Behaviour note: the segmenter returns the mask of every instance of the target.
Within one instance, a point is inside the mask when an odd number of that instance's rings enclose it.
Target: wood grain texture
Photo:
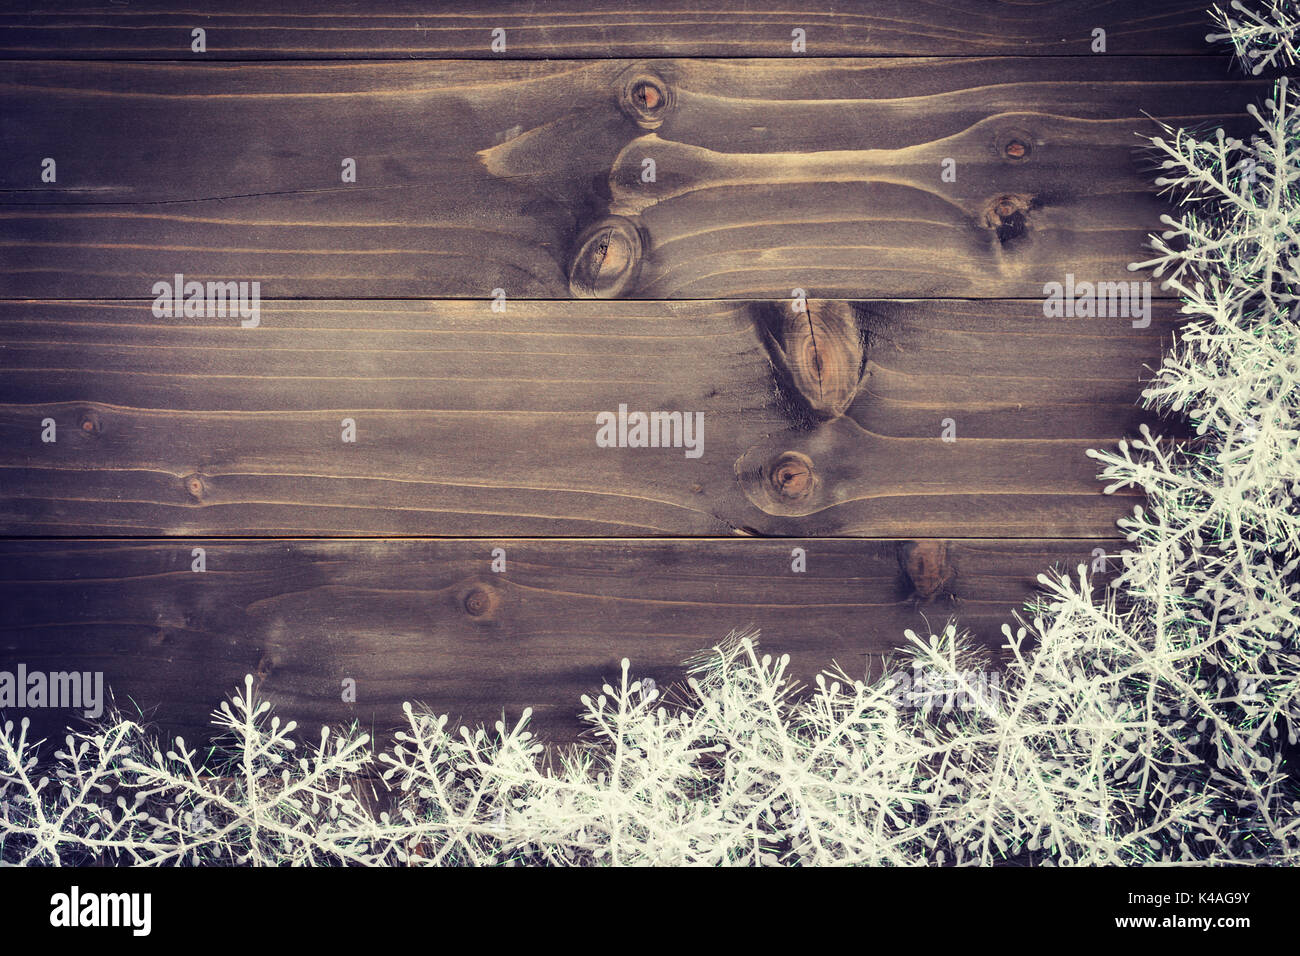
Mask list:
[[[787,302],[513,302],[499,315],[485,302],[264,302],[260,328],[242,329],[236,319],[155,319],[144,302],[0,302],[0,530],[9,535],[780,535],[1110,537],[1132,498],[1103,496],[1087,448],[1110,445],[1153,417],[1133,406],[1148,366],[1156,366],[1176,316],[1172,303],[1157,303],[1150,328],[1136,330],[1126,318],[1046,319],[1038,301],[930,301],[811,302],[809,310],[861,345],[831,352],[823,320],[820,356],[852,354],[855,374],[840,416],[827,419],[802,391],[815,388],[806,353],[799,379],[782,364],[809,350],[790,330]],[[703,455],[693,459],[679,448],[597,447],[597,414],[620,407],[704,414]],[[814,472],[801,487],[783,467],[789,454]],[[343,442],[343,419],[356,423],[356,443]],[[57,442],[42,441],[44,420],[56,422]],[[945,420],[953,421],[956,441],[943,441]]]
[[[1162,212],[1134,134],[1157,131],[1152,117],[1178,125],[1218,124],[1243,132],[1244,106],[1263,91],[1262,83],[1230,80],[1216,58],[1095,56],[1075,59],[737,60],[235,64],[0,63],[0,297],[142,297],[177,272],[198,280],[259,280],[263,298],[488,297],[499,287],[510,297],[763,298],[788,297],[795,286],[821,297],[1038,296],[1067,270],[1093,281],[1122,280]],[[58,161],[57,184],[39,182],[43,157]],[[358,182],[341,183],[342,159],[357,160]],[[943,160],[956,161],[957,182],[941,181]],[[654,182],[642,181],[647,158],[656,162]]]
[[[520,0],[477,0],[474,4],[388,0],[380,5],[344,0],[301,0],[268,6],[248,0],[189,4],[184,12],[161,0],[135,0],[127,6],[68,2],[0,15],[0,57],[185,59],[494,57],[545,58],[699,56],[792,56],[791,29],[805,29],[809,54],[853,56],[894,55],[1089,54],[1094,27],[1106,29],[1109,53],[1205,53],[1209,23],[1204,0],[1036,0],[1030,3],[987,0],[872,0],[837,4],[838,9],[809,9],[776,0],[711,0],[707,3],[659,0],[652,5],[621,0],[524,2]],[[207,53],[192,53],[191,29],[207,30]],[[506,29],[506,51],[491,51],[492,29]]]
[[[357,721],[385,736],[409,699],[476,723],[532,707],[546,737],[573,740],[578,696],[615,676],[622,656],[664,687],[681,679],[680,661],[738,627],[757,626],[805,682],[834,660],[858,674],[900,645],[903,629],[936,630],[953,614],[991,650],[1040,571],[1118,549],[1114,522],[1135,499],[1103,496],[1085,449],[1108,445],[1151,418],[1133,404],[1177,317],[1167,301],[1144,330],[1121,318],[1044,319],[1040,302],[1047,281],[1123,281],[1163,210],[1137,136],[1165,123],[1246,130],[1245,106],[1265,91],[1206,53],[1204,0],[877,0],[812,12],[769,0],[709,4],[486,0],[470,12],[414,0],[208,5],[57,3],[0,17],[0,536],[0,667],[102,671],[120,702],[195,740],[207,737],[209,710],[250,672],[282,713],[305,723]],[[151,315],[154,282],[186,278],[261,282],[261,323]],[[705,450],[597,448],[595,415],[618,407],[703,413]],[[72,714],[38,711],[35,730],[59,736]],[[792,28],[806,29],[809,56],[791,55]],[[1095,27],[1107,30],[1108,54],[1088,53]],[[191,28],[207,30],[207,53],[190,53]],[[791,573],[791,549],[807,551],[807,573]],[[40,181],[43,158],[57,159],[57,183]],[[357,183],[340,182],[342,159],[357,161]],[[506,29],[506,52],[489,50],[493,27]],[[489,569],[496,546],[508,553],[505,573]],[[355,420],[357,442],[341,442],[342,419]],[[793,288],[807,291],[808,311],[792,311]],[[342,702],[345,678],[357,680],[357,703]],[[488,308],[498,288],[509,298],[504,315]],[[57,422],[58,441],[42,442],[43,420]],[[193,548],[204,548],[207,571],[192,572]]]
[[[381,733],[401,722],[401,702],[412,699],[469,721],[515,720],[524,706],[534,707],[537,727],[553,740],[576,736],[578,697],[617,675],[622,656],[665,689],[682,678],[681,662],[740,627],[759,626],[766,649],[791,654],[793,675],[805,683],[834,661],[859,676],[900,645],[905,628],[927,633],[956,615],[962,627],[994,651],[1003,643],[999,628],[1030,595],[1035,574],[1055,564],[1070,568],[1093,559],[1094,542],[954,541],[944,547],[939,586],[922,595],[906,571],[917,566],[914,542],[892,541],[418,540],[335,541],[199,540],[0,542],[0,661],[41,671],[101,671],[122,707],[136,702],[167,731],[202,740],[212,708],[251,672],[282,715],[303,721],[310,737],[316,721],[357,721]],[[60,733],[68,712],[31,710],[5,718],[30,716],[40,732]],[[506,573],[490,572],[491,548],[506,548]],[[806,549],[807,572],[791,573],[791,548]],[[191,571],[194,547],[206,548],[207,572]],[[357,681],[356,704],[342,702],[343,679]]]

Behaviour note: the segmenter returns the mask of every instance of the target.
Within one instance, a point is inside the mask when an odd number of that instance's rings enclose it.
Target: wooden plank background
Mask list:
[[[525,2],[518,0],[477,0],[473,5],[413,0],[387,0],[381,5],[344,0],[280,2],[271,10],[253,0],[190,3],[183,13],[164,0],[133,0],[128,6],[66,2],[36,10],[0,14],[0,55],[10,58],[183,59],[191,53],[191,29],[202,26],[209,34],[206,59],[367,58],[485,58],[491,56],[492,29],[506,30],[506,49],[497,55],[513,58],[599,58],[635,56],[793,56],[791,29],[804,28],[810,54],[856,57],[882,55],[1090,54],[1094,28],[1106,29],[1109,53],[1204,54],[1205,0],[1040,0],[1030,3],[977,0],[881,0],[837,4],[838,9],[796,9],[780,0],[725,0],[708,3],[660,0],[651,5],[616,0]]]
[[[888,0],[799,13],[774,2],[477,4],[473,13],[404,0],[378,8],[342,0],[265,9],[243,0],[177,14],[154,1],[108,6],[64,4],[0,16],[0,668],[102,670],[120,702],[196,738],[212,706],[249,671],[283,712],[307,723],[356,719],[384,735],[409,699],[476,721],[531,707],[549,739],[573,740],[577,697],[615,675],[621,656],[665,686],[681,679],[681,659],[750,624],[807,679],[834,660],[859,672],[899,645],[903,628],[939,629],[951,615],[992,653],[1039,572],[1119,550],[1114,522],[1136,499],[1103,496],[1086,449],[1107,446],[1153,418],[1134,405],[1177,320],[1177,303],[1157,297],[1149,327],[1122,317],[1045,318],[1045,282],[1146,280],[1126,270],[1164,210],[1138,137],[1166,123],[1244,131],[1266,81],[1239,79],[1203,39],[1212,28],[1199,0],[1013,2]],[[704,413],[704,451],[597,448],[595,414],[619,407]],[[261,321],[154,316],[152,286],[179,273],[192,280],[261,282]],[[24,712],[55,734],[68,713]],[[207,53],[189,52],[191,28],[207,30]],[[790,50],[791,29],[807,30],[807,56]],[[1093,28],[1107,30],[1107,53],[1090,53]],[[508,571],[490,571],[491,548],[506,549]],[[340,181],[342,159],[357,161],[357,183]],[[41,182],[44,158],[57,159],[57,183]],[[359,682],[355,705],[340,700],[345,678]],[[792,548],[807,552],[807,572],[791,571]],[[340,441],[342,419],[356,421],[357,442]],[[506,29],[506,51],[488,48],[496,26]],[[193,548],[205,549],[207,571],[191,571]]]
[[[0,543],[0,573],[12,626],[0,634],[0,652],[37,670],[102,670],[122,709],[134,714],[136,705],[163,726],[198,740],[216,700],[252,672],[269,698],[315,733],[315,721],[358,721],[382,734],[400,718],[402,701],[414,699],[469,722],[491,721],[533,706],[536,726],[551,740],[570,740],[580,733],[578,697],[617,677],[622,656],[667,690],[681,679],[680,662],[738,628],[759,627],[766,645],[792,653],[791,674],[805,683],[834,661],[860,677],[898,646],[907,627],[926,634],[955,615],[976,640],[996,651],[1008,610],[1031,597],[1034,575],[1054,565],[1068,568],[1094,560],[1095,541],[965,541],[946,543],[825,539],[745,540],[511,539],[475,540],[337,540],[197,539]],[[31,711],[39,732],[57,733],[64,713]],[[935,572],[915,573],[922,563],[908,557],[918,545],[933,548]],[[342,703],[342,680],[357,680],[356,705]],[[791,572],[792,548],[806,550],[807,572]],[[506,550],[506,572],[491,572],[491,551]],[[205,548],[206,572],[191,571],[195,547]]]
[[[0,66],[0,150],[12,158],[0,172],[0,236],[6,297],[145,297],[159,277],[259,280],[263,297],[491,297],[498,288],[515,297],[772,298],[789,296],[795,286],[822,297],[1037,297],[1068,270],[1098,281],[1127,281],[1127,266],[1163,211],[1137,154],[1138,134],[1159,132],[1151,116],[1179,125],[1217,124],[1243,132],[1245,106],[1265,88],[1262,82],[1226,83],[1217,58],[1096,57],[1075,59],[731,60],[237,64],[7,63]],[[639,236],[641,249],[590,289],[577,280],[594,251],[589,238],[612,220]],[[628,79],[645,75],[661,85],[656,129],[644,129],[626,113]],[[59,182],[38,181],[43,157],[57,158]],[[357,183],[340,182],[345,158],[357,162]],[[945,159],[956,161],[956,182],[940,179]],[[656,182],[641,182],[645,159],[656,162]]]
[[[777,304],[729,302],[519,302],[500,315],[478,302],[269,302],[256,330],[226,319],[155,319],[144,302],[0,302],[0,438],[8,452],[0,463],[0,519],[13,531],[42,535],[199,534],[648,535],[749,534],[978,537],[1108,537],[1133,500],[1099,495],[1087,449],[1134,430],[1145,418],[1133,403],[1146,367],[1157,363],[1176,313],[1166,301],[1148,329],[1133,329],[1130,319],[1045,319],[1038,301],[929,301],[855,302],[852,312],[870,336],[862,384],[843,418],[817,422],[778,389],[779,377],[759,329]],[[702,411],[705,424],[703,454],[695,459],[676,449],[609,449],[596,447],[596,413],[628,408]],[[736,478],[791,451],[809,455],[822,481],[797,515]],[[55,420],[62,440],[42,441],[44,420]],[[341,442],[344,418],[357,424],[356,444]],[[955,425],[957,441],[942,440],[945,419]]]

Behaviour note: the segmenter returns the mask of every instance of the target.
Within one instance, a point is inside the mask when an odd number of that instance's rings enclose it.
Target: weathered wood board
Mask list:
[[[414,698],[474,723],[534,708],[536,726],[551,739],[569,740],[579,732],[578,698],[618,675],[621,657],[665,688],[682,678],[681,662],[740,628],[759,627],[765,648],[792,655],[791,673],[805,682],[835,662],[857,676],[900,645],[904,629],[941,631],[951,614],[991,651],[1003,644],[1000,628],[1031,595],[1034,576],[1055,564],[1067,568],[1094,561],[1095,541],[964,541],[923,543],[936,555],[933,570],[915,582],[908,574],[911,542],[834,540],[375,540],[371,541],[178,539],[163,541],[0,542],[0,660],[34,670],[100,670],[125,709],[134,701],[164,730],[200,740],[212,708],[251,672],[282,713],[304,722],[357,720],[381,733],[401,723],[401,702]],[[70,714],[32,710],[39,730],[55,734]],[[505,548],[505,573],[491,572],[492,548]],[[807,571],[791,572],[794,547],[806,549]],[[356,680],[356,704],[342,703],[342,680]],[[191,571],[197,547],[205,549],[206,572]]]
[[[1077,58],[716,60],[238,64],[11,62],[0,64],[0,297],[151,297],[154,283],[180,273],[190,278],[259,281],[263,298],[452,297],[506,297],[777,298],[797,287],[822,297],[1041,297],[1044,284],[1072,272],[1091,281],[1123,281],[1162,211],[1140,153],[1138,134],[1158,132],[1157,123],[1243,125],[1245,108],[1265,84],[1230,79],[1216,58],[1095,56]],[[40,182],[44,158],[57,161],[57,183]],[[341,181],[346,159],[356,162],[356,183]],[[955,182],[944,181],[945,159],[954,161]]]
[[[842,311],[866,342],[843,418],[817,417],[781,373],[784,349],[770,337],[787,304],[760,302],[513,302],[497,314],[484,302],[267,302],[255,329],[228,318],[154,319],[148,302],[0,302],[0,531],[27,535],[215,534],[290,535],[698,535],[739,534],[979,537],[1112,537],[1132,498],[1103,496],[1088,448],[1110,445],[1155,416],[1134,406],[1140,382],[1160,356],[1176,317],[1173,303],[1155,303],[1151,324],[1138,330],[1128,318],[1045,318],[1039,301],[938,301],[813,302],[812,315]],[[598,447],[597,414],[620,407],[703,415],[698,458],[683,448]],[[817,486],[797,501],[770,484],[785,453],[808,456]],[[355,442],[344,442],[345,419],[355,424]]]
[[[250,672],[283,714],[304,723],[357,721],[384,736],[411,699],[475,723],[532,708],[547,738],[574,740],[578,696],[617,674],[619,658],[668,687],[688,655],[752,624],[805,682],[835,660],[857,674],[899,646],[903,629],[936,630],[953,614],[991,653],[1040,572],[1120,549],[1114,522],[1136,499],[1104,496],[1086,453],[1155,420],[1135,403],[1178,318],[1158,287],[1149,325],[1126,316],[1046,318],[1046,283],[1147,280],[1127,270],[1165,210],[1142,139],[1166,124],[1244,131],[1268,81],[1240,79],[1207,50],[1205,0],[877,0],[806,11],[771,0],[654,3],[487,0],[468,10],[415,0],[199,5],[65,3],[0,13],[0,668],[101,671],[120,702],[197,741],[213,706]],[[623,407],[704,415],[703,449],[599,447],[596,415]],[[180,274],[192,282],[259,282],[259,320],[154,314],[155,285]],[[35,730],[59,738],[70,713],[34,710]]]
[[[183,12],[164,0],[134,0],[129,4],[58,3],[35,10],[0,14],[0,55],[7,58],[226,59],[493,57],[527,58],[657,56],[795,56],[792,29],[804,29],[807,53],[858,57],[885,54],[1003,55],[1091,53],[1096,29],[1105,29],[1108,53],[1199,54],[1205,52],[1206,0],[1041,0],[1032,4],[986,0],[863,0],[822,8],[768,0],[658,0],[652,5],[617,0],[524,2],[520,0],[477,0],[472,5],[435,0],[386,0],[381,4],[312,0],[276,3],[273,10],[254,0],[229,0],[220,4],[190,3]],[[194,55],[192,29],[205,28],[206,53]],[[495,29],[504,30],[504,48],[493,49]]]

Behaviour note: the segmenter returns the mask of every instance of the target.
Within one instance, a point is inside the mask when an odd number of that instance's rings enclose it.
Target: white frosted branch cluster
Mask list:
[[[1300,45],[1300,10],[1294,0],[1269,0],[1248,4],[1233,0],[1227,10],[1217,6],[1211,11],[1221,32],[1207,35],[1209,42],[1226,42],[1232,45],[1237,55],[1251,72],[1257,75],[1270,68],[1289,68],[1296,65],[1298,57],[1297,49]]]
[[[299,754],[300,745],[291,735],[296,726],[269,715],[270,703],[256,700],[250,675],[243,690],[213,713],[213,723],[223,732],[214,761],[205,760],[179,736],[165,753],[132,721],[114,717],[97,731],[68,735],[50,776],[36,776],[36,753],[26,740],[27,720],[17,730],[8,722],[0,739],[0,860],[27,865],[121,863],[154,865],[224,863],[267,865],[373,862],[375,850],[371,843],[379,834],[372,816],[350,790],[372,757],[367,736],[322,733],[318,745]]]
[[[873,680],[828,671],[804,694],[786,678],[787,658],[760,654],[750,634],[735,634],[693,662],[691,679],[670,705],[624,661],[618,683],[581,702],[594,741],[579,747],[547,750],[520,721],[472,731],[411,707],[391,749],[376,753],[364,734],[326,732],[304,752],[255,693],[252,679],[212,716],[225,737],[203,757],[179,738],[164,752],[133,722],[114,718],[93,732],[70,735],[45,776],[24,724],[0,734],[0,862],[27,864],[79,863],[309,865],[946,864],[1300,863],[1300,795],[1292,769],[1300,728],[1300,329],[1300,105],[1284,80],[1255,117],[1260,130],[1250,141],[1171,130],[1152,141],[1164,164],[1158,183],[1178,205],[1144,263],[1183,297],[1186,322],[1143,396],[1147,409],[1184,415],[1195,427],[1192,441],[1161,440],[1148,428],[1115,450],[1094,452],[1107,491],[1136,487],[1146,498],[1121,525],[1128,539],[1117,581],[1099,588],[1085,570],[1041,576],[1042,596],[1017,627],[1004,626],[1005,660],[994,666],[951,625],[930,637],[907,632],[904,652]],[[1234,3],[1237,19],[1220,14],[1234,41],[1282,63],[1294,62],[1294,12],[1277,3],[1266,19],[1251,19]]]
[[[1134,267],[1150,267],[1183,297],[1186,319],[1169,354],[1142,396],[1148,408],[1183,414],[1195,425],[1195,440],[1180,446],[1156,438],[1144,425],[1141,438],[1115,452],[1096,453],[1108,491],[1131,485],[1144,491],[1148,502],[1121,524],[1132,546],[1125,554],[1117,589],[1131,610],[1115,614],[1116,634],[1137,642],[1148,656],[1141,677],[1153,690],[1153,706],[1163,694],[1188,722],[1152,753],[1163,766],[1182,767],[1173,779],[1212,788],[1222,823],[1202,838],[1216,848],[1210,859],[1297,859],[1296,779],[1285,763],[1300,731],[1300,572],[1300,258],[1300,104],[1284,78],[1261,110],[1250,110],[1260,129],[1248,144],[1217,131],[1203,138],[1183,130],[1152,140],[1163,161],[1158,184],[1178,203],[1180,216],[1164,218],[1168,230],[1151,238],[1156,257]]]
[[[1238,760],[1207,771],[1197,733],[1214,736],[1212,713],[1243,694],[1199,677],[1181,639],[1151,644],[1137,613],[1093,603],[1091,583],[1081,578],[1043,577],[1048,595],[1032,628],[1004,629],[1011,659],[994,688],[979,679],[990,665],[951,628],[927,639],[907,631],[906,653],[881,679],[867,683],[840,672],[823,674],[809,694],[798,694],[784,674],[789,660],[760,654],[749,635],[734,635],[695,661],[687,698],[671,708],[624,666],[618,684],[582,701],[598,745],[546,752],[526,728],[527,711],[516,726],[450,732],[447,720],[406,708],[407,724],[390,750],[375,755],[364,736],[323,734],[319,747],[299,757],[288,733],[253,696],[252,681],[213,717],[228,736],[213,763],[202,767],[181,740],[165,755],[131,721],[111,720],[103,731],[70,738],[51,780],[32,776],[36,761],[21,732],[0,738],[1,856],[18,864],[487,865],[756,865],[996,863],[1010,858],[1052,864],[1294,858],[1296,808],[1281,799],[1279,769],[1249,764],[1246,774],[1270,818],[1246,818],[1236,797]],[[1243,749],[1255,753],[1247,726],[1227,721]]]

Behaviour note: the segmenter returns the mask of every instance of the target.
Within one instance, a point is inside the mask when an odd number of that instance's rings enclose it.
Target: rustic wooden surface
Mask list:
[[[1081,58],[610,61],[238,64],[0,63],[0,246],[4,297],[146,297],[160,277],[258,280],[263,298],[490,297],[498,287],[509,297],[777,298],[798,287],[823,298],[1039,296],[1069,270],[1097,281],[1121,281],[1164,208],[1152,191],[1136,134],[1159,132],[1151,116],[1176,125],[1221,124],[1240,133],[1246,106],[1266,84],[1229,80],[1217,58],[1100,56]],[[641,117],[627,89],[641,75],[655,85],[656,108]],[[621,228],[641,247],[606,261],[600,243]],[[57,160],[58,183],[40,183],[40,160]],[[340,181],[344,158],[357,161],[357,183]],[[941,182],[943,160],[956,160],[957,182]],[[641,182],[645,159],[656,161],[655,183]]]
[[[466,721],[489,721],[533,706],[538,729],[557,741],[576,737],[578,697],[617,675],[622,656],[666,689],[682,679],[681,661],[747,626],[760,627],[763,645],[792,655],[792,673],[805,683],[834,661],[858,676],[898,647],[905,628],[928,634],[955,614],[977,642],[995,650],[1004,642],[999,629],[1031,594],[1034,575],[1054,565],[1070,568],[1093,560],[1094,541],[953,541],[934,571],[916,582],[907,574],[910,542],[830,539],[574,540],[177,540],[160,541],[0,542],[0,571],[8,624],[0,635],[2,659],[42,670],[102,670],[121,707],[141,706],[164,729],[198,739],[214,706],[251,672],[284,715],[307,722],[358,720],[382,735],[400,722],[402,701],[415,699]],[[55,733],[64,714],[32,711],[41,732]],[[356,706],[341,702],[342,680],[357,680]],[[506,549],[506,573],[490,572],[492,548]],[[794,547],[806,549],[807,572],[790,571]],[[194,547],[206,549],[207,572],[191,571]]]
[[[12,533],[47,535],[190,534],[564,535],[735,534],[998,537],[1109,537],[1133,499],[1100,495],[1087,448],[1112,442],[1154,417],[1134,406],[1145,368],[1156,364],[1176,317],[1173,303],[1158,303],[1150,328],[1134,329],[1129,319],[1045,319],[1038,301],[943,301],[812,302],[811,315],[844,315],[867,344],[847,380],[842,418],[818,412],[786,372],[798,351],[797,336],[778,328],[789,306],[765,302],[518,302],[496,315],[485,302],[278,302],[265,304],[260,327],[246,330],[230,319],[154,319],[145,302],[0,302],[1,523]],[[595,415],[619,407],[704,412],[703,456],[689,459],[681,449],[597,448]],[[791,498],[772,485],[772,464],[789,451],[810,457],[818,485],[806,498]],[[357,423],[356,443],[342,442],[343,419]],[[42,442],[45,419],[57,422],[58,441]],[[941,438],[949,418],[957,440]],[[831,355],[824,323],[819,348]]]
[[[0,56],[16,58],[223,59],[489,57],[493,28],[505,28],[507,58],[646,56],[791,56],[791,29],[805,29],[809,54],[849,56],[894,55],[1089,54],[1095,27],[1106,29],[1109,53],[1204,54],[1206,0],[1038,0],[1030,3],[987,0],[883,0],[837,4],[838,9],[808,9],[776,0],[713,0],[709,3],[659,0],[653,4],[631,4],[617,0],[524,2],[520,0],[477,0],[472,5],[411,0],[385,0],[384,4],[312,0],[268,5],[249,0],[189,4],[183,13],[164,0],[133,0],[129,5],[62,2],[39,10],[0,14]],[[195,26],[208,31],[206,54],[192,54],[190,33]]]
[[[264,9],[248,0],[172,13],[161,0],[0,12],[0,668],[102,670],[120,701],[197,740],[212,706],[250,671],[281,712],[305,722],[356,720],[384,734],[411,699],[475,722],[532,706],[547,737],[574,738],[576,701],[632,657],[638,673],[671,685],[684,657],[751,623],[804,681],[835,660],[858,673],[899,645],[903,628],[937,629],[953,614],[991,651],[1040,571],[1120,549],[1113,522],[1135,499],[1103,496],[1084,449],[1109,445],[1150,418],[1134,403],[1176,320],[1176,303],[1158,302],[1149,329],[1120,318],[1044,318],[1044,282],[1145,280],[1127,271],[1163,211],[1139,137],[1167,124],[1247,129],[1244,109],[1268,84],[1240,79],[1206,47],[1203,0],[883,1],[801,12],[774,0],[476,4],[473,14],[411,0],[376,6],[341,0]],[[620,406],[705,413],[705,453],[596,448],[594,414]],[[152,317],[153,283],[173,277],[261,282],[262,322]],[[68,714],[33,710],[38,730],[57,735]],[[207,53],[189,52],[191,28],[207,30]],[[807,30],[807,56],[790,51],[792,28]],[[58,160],[58,183],[40,181],[42,158]],[[490,572],[491,548],[507,549],[508,571]],[[340,442],[341,419],[357,421],[357,443]],[[357,183],[339,181],[344,157],[357,160]],[[358,680],[358,703],[341,702],[343,679]],[[1107,31],[1107,54],[1089,52],[1096,27]],[[807,550],[807,573],[790,571],[794,547]],[[206,549],[208,571],[191,572],[192,548]],[[58,442],[40,441],[43,419],[58,422]],[[507,50],[490,51],[492,28],[506,29]],[[807,313],[791,310],[795,288],[811,297]]]

